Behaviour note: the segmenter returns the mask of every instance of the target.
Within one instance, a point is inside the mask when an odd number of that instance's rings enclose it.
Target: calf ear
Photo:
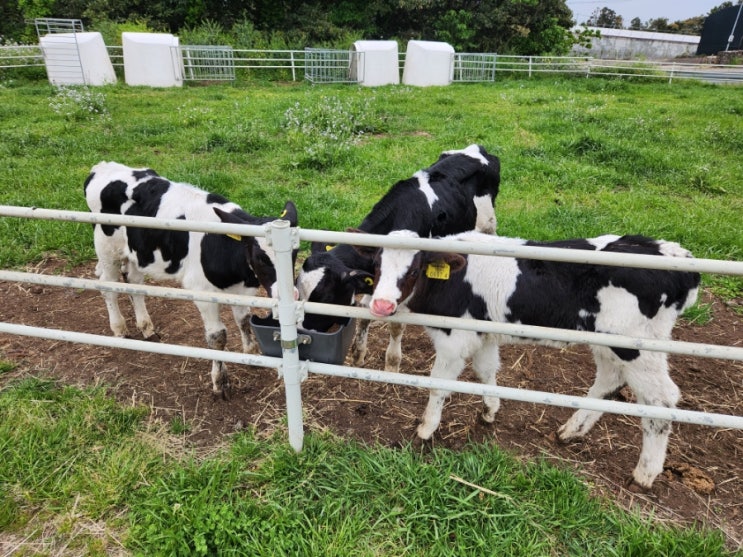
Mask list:
[[[292,201],[287,201],[283,210],[279,218],[289,221],[291,227],[296,227],[298,223],[298,216],[297,209],[295,205]]]
[[[322,242],[316,242],[311,243],[311,254],[320,253],[324,253],[331,250],[335,246]]]
[[[213,207],[214,211],[223,223],[236,224],[252,224],[239,216],[233,213],[227,212],[217,207]],[[235,234],[227,234],[227,236],[238,241],[245,239],[243,237]]]
[[[237,224],[251,224],[241,218],[237,215],[223,210],[215,206],[213,209],[222,222],[226,223]]]
[[[373,246],[365,246],[353,245],[353,247],[358,254],[370,260],[373,260],[377,254],[380,248]],[[355,228],[347,228],[346,232],[357,233],[367,233],[362,230]]]
[[[369,273],[358,270],[352,270],[345,279],[353,285],[354,289],[357,294],[372,294],[374,289],[374,277]]]

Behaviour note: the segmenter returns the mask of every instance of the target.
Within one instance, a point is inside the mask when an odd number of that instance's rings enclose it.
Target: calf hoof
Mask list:
[[[221,389],[213,389],[213,398],[216,400],[228,401],[231,400],[231,395],[230,391],[229,386],[226,386]]]
[[[159,343],[162,340],[159,334],[158,334],[154,332],[150,335],[144,337],[145,340],[149,342]]]
[[[625,482],[625,489],[633,493],[646,495],[650,494],[652,489],[652,485],[646,486],[637,482],[634,477],[629,477]]]
[[[434,443],[432,438],[423,439],[416,435],[413,439],[411,443],[412,448],[422,453],[430,452],[433,448]]]
[[[492,412],[487,409],[483,409],[479,414],[479,421],[484,424],[488,425],[492,425],[495,420],[495,412]]]
[[[231,390],[229,381],[227,378],[223,378],[218,384],[213,385],[213,399],[220,399],[224,401],[229,401],[231,398]]]
[[[436,429],[432,429],[424,423],[420,423],[416,429],[417,437],[424,441],[430,440],[435,430]]]
[[[350,355],[351,365],[355,367],[360,367],[364,364],[366,356],[366,352],[359,352],[352,349]]]
[[[566,435],[562,427],[550,435],[550,436],[554,442],[560,445],[564,445],[575,444],[579,443],[583,441],[583,437],[576,435]]]

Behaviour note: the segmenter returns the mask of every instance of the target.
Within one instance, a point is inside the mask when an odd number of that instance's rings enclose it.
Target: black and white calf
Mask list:
[[[376,262],[377,282],[370,306],[371,313],[380,317],[392,315],[402,306],[413,312],[634,336],[656,339],[668,339],[678,316],[695,302],[700,278],[697,273],[654,270],[497,257],[427,252],[387,248]],[[630,387],[641,404],[674,407],[681,396],[679,390],[669,376],[666,353],[592,345],[597,377],[587,396],[597,398],[609,398],[625,385]],[[534,340],[468,331],[426,328],[437,350],[431,377],[457,379],[468,359],[482,383],[495,385],[499,366],[499,345],[509,343],[538,343]],[[691,257],[690,253],[675,243],[635,236],[611,236],[556,242],[538,243],[470,232],[447,238],[488,243],[504,247],[526,245],[680,257]],[[648,489],[662,470],[671,426],[668,420],[642,419],[643,446],[633,477],[637,484]],[[417,431],[419,438],[428,439],[438,427],[444,402],[449,392],[432,389],[427,407]],[[580,409],[558,431],[559,438],[565,441],[585,435],[601,416],[601,412]],[[500,403],[497,397],[485,397],[482,418],[492,423]],[[554,342],[539,342],[550,345],[561,345]]]
[[[375,205],[359,226],[358,231],[373,234],[386,234],[399,230],[407,230],[421,236],[439,236],[475,229],[493,234],[496,227],[494,205],[500,182],[500,163],[497,157],[488,153],[483,147],[473,144],[464,149],[444,152],[431,167],[417,172],[411,178],[397,182]],[[327,251],[324,245],[315,244],[311,254],[304,263],[297,280],[297,286],[301,298],[308,301],[341,305],[353,305],[358,294],[371,294],[374,250],[365,251],[349,245],[338,245]],[[385,370],[398,371],[401,359],[401,338],[404,326],[390,323],[390,340],[386,354]],[[353,365],[363,365],[367,349],[368,320],[359,324],[352,352]],[[307,313],[302,326],[307,329],[328,330],[340,318]]]
[[[220,234],[101,225],[94,225],[94,241],[98,262],[95,273],[104,281],[118,281],[121,275],[127,282],[142,283],[146,275],[156,279],[176,280],[187,289],[227,292],[254,296],[261,285],[270,295],[275,288],[276,276],[273,250],[267,246],[264,238],[245,237],[235,238]],[[113,162],[101,162],[93,167],[85,183],[86,201],[91,212],[178,219],[258,225],[270,222],[275,218],[252,216],[220,195],[209,193],[189,184],[173,182],[160,176],[151,169],[136,169]],[[226,344],[226,329],[219,316],[219,304],[195,301],[204,323],[208,348],[222,350]],[[116,292],[103,292],[111,328],[115,336],[127,336],[127,327],[119,307]],[[155,328],[146,307],[144,296],[131,296],[136,318],[137,327],[146,339],[155,336]],[[241,333],[243,349],[249,353],[255,345],[249,323],[250,307],[233,305],[232,311]],[[224,395],[227,379],[223,362],[213,361],[211,375],[214,394]],[[293,202],[287,202],[281,217],[297,225],[297,212]]]

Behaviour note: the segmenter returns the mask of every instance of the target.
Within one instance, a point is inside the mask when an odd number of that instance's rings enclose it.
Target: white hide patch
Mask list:
[[[425,195],[430,208],[432,208],[434,202],[438,200],[438,197],[435,193],[430,185],[429,180],[429,176],[427,172],[422,170],[415,173],[414,177],[418,179],[419,183],[419,190]]]
[[[454,150],[446,151],[442,154],[450,155],[463,154],[471,158],[477,159],[484,165],[488,166],[488,160],[484,156],[480,150],[479,146],[476,144],[472,144],[464,149],[460,150]]]
[[[473,198],[477,213],[476,224],[476,230],[484,233],[493,234],[496,232],[497,222],[492,200],[491,195],[487,195],[483,196],[478,196]]]
[[[603,235],[598,237],[586,239],[589,244],[595,246],[597,251],[604,250],[608,244],[612,243],[620,238],[620,236],[614,235]]]
[[[380,262],[380,274],[371,300],[385,300],[400,303],[401,292],[398,286],[398,282],[409,270],[415,256],[419,250],[400,249],[392,248],[384,248],[381,253]],[[409,230],[396,230],[387,235],[391,237],[414,238],[418,238],[417,234]]]
[[[674,307],[661,306],[655,316],[651,319],[641,313],[637,297],[625,289],[610,285],[599,290],[597,296],[601,308],[596,315],[595,327],[597,332],[609,332],[631,336],[661,339],[669,338],[678,314]]]
[[[669,242],[664,240],[658,240],[659,249],[662,254],[666,256],[689,258],[693,257],[690,251],[684,248],[677,243],[673,242]]]
[[[325,267],[321,267],[308,272],[302,271],[299,276],[297,282],[297,287],[300,299],[303,300],[308,300],[311,294],[319,284],[325,273]]]

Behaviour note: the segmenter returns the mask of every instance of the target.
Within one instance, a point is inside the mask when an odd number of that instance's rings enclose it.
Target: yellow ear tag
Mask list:
[[[287,210],[285,210],[287,209],[283,210],[279,217],[282,218],[287,215]]]
[[[242,237],[238,235],[234,234],[229,234],[229,233],[225,235],[235,240],[240,241],[242,240]]]
[[[331,251],[335,246],[329,244],[325,246],[325,251]]]
[[[437,262],[435,263],[431,263],[426,267],[426,271],[425,273],[427,278],[439,280],[448,280],[450,276],[450,265],[444,262]]]
[[[370,277],[366,277],[365,276],[364,281],[367,285],[372,286],[374,285],[374,282],[372,278]]]

